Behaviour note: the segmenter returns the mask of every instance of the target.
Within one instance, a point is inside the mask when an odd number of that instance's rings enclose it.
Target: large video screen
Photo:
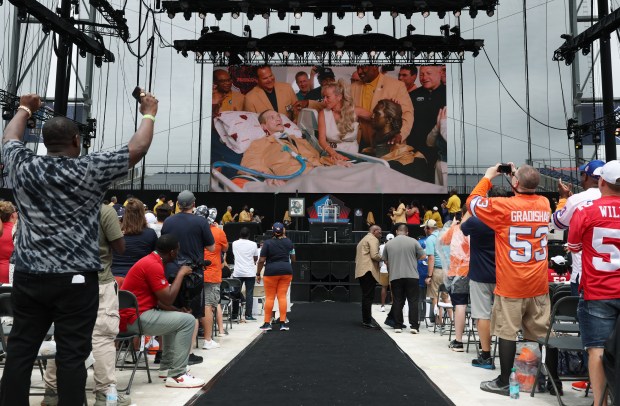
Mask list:
[[[211,144],[211,191],[246,192],[358,193],[447,193],[447,147],[446,74],[445,65],[407,66],[390,67],[369,66],[353,67],[259,67],[245,66],[215,67],[213,73],[213,124]]]

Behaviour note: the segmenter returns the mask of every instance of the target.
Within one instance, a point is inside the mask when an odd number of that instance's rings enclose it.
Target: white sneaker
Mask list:
[[[205,381],[199,378],[195,378],[187,373],[176,378],[172,377],[167,377],[165,385],[166,387],[183,388],[196,388],[204,386]]]
[[[396,333],[402,333],[402,329],[398,328],[393,331]]]
[[[385,312],[386,310],[384,305],[382,305],[380,309],[381,312]]]
[[[203,345],[202,349],[206,350],[215,349],[220,347],[220,344],[214,341],[215,340],[207,341],[205,340],[203,344]]]
[[[164,379],[168,377],[168,369],[164,369],[166,370],[160,370],[158,371],[159,375],[158,374],[159,378],[163,378]],[[189,364],[186,368],[186,373],[190,371],[190,367]]]
[[[419,333],[418,329],[413,329],[413,327],[410,331],[411,334],[417,334]]]

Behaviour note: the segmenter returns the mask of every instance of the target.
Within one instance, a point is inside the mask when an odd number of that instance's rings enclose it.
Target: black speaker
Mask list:
[[[339,302],[349,302],[349,291],[346,286],[334,286],[331,291],[331,295],[334,301]]]
[[[293,282],[310,282],[310,261],[297,261],[292,263],[293,273]]]
[[[331,264],[331,274],[334,282],[350,282],[350,263],[346,261],[332,261]]]
[[[331,295],[329,291],[326,286],[322,285],[316,285],[311,289],[310,293],[310,297],[312,302],[322,302],[327,300],[331,300]]]
[[[312,281],[327,281],[330,275],[331,271],[330,262],[326,261],[311,261],[311,271]]]
[[[310,302],[310,284],[301,284],[291,283],[291,302]]]
[[[311,248],[310,244],[296,244],[295,246],[296,260],[299,261],[310,261],[311,259]]]
[[[328,247],[331,254],[331,259],[338,261],[355,261],[356,251],[357,244],[347,243],[337,244],[332,244]]]

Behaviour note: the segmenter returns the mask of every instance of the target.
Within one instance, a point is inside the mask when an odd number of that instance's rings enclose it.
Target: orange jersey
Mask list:
[[[215,241],[215,248],[213,252],[204,249],[204,259],[211,261],[211,265],[205,268],[204,273],[204,282],[215,283],[221,283],[222,279],[222,269],[221,265],[222,253],[228,244],[227,237],[223,230],[216,226],[211,226],[210,229]]]
[[[537,296],[548,293],[547,271],[548,267],[547,236],[549,228],[550,212],[549,200],[541,195],[519,194],[513,197],[486,198],[486,193],[492,186],[489,179],[483,178],[474,189],[467,200],[468,210],[495,231],[496,269],[496,285],[495,294],[510,298],[525,298]]]

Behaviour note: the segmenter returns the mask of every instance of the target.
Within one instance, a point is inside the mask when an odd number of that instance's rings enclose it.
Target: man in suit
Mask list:
[[[379,271],[379,264],[381,260],[381,256],[379,250],[381,234],[381,228],[376,225],[372,225],[369,229],[369,233],[358,243],[356,251],[356,261],[355,276],[358,280],[360,284],[362,292],[362,326],[366,328],[372,329],[379,328],[372,318],[371,309],[374,296],[375,287],[380,278]]]
[[[405,143],[413,125],[413,106],[411,100],[404,83],[380,73],[379,67],[375,65],[363,65],[356,68],[361,81],[352,83],[350,91],[356,107],[362,107],[371,112],[378,102],[383,99],[397,100],[402,109],[402,125],[400,137],[396,137],[397,141]],[[360,141],[360,147],[369,146],[373,133],[372,127],[369,122],[361,122],[360,125],[362,137]]]
[[[277,82],[270,66],[261,66],[256,68],[257,85],[245,95],[244,110],[257,113],[261,113],[267,110],[273,109],[279,113],[287,115],[292,120],[295,118],[297,97],[291,85],[287,83]]]
[[[232,79],[229,73],[223,69],[217,69],[213,71],[213,101],[214,113],[225,111],[243,111],[244,102],[245,96],[239,92],[232,91]]]

